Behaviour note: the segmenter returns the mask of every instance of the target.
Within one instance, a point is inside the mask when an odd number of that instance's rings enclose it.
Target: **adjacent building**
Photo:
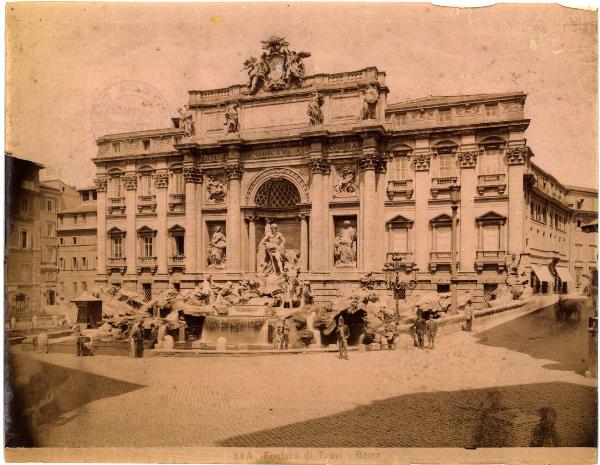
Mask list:
[[[77,189],[77,205],[58,211],[58,218],[57,234],[58,242],[58,285],[60,301],[67,302],[94,287],[96,276],[97,252],[97,232],[96,228],[97,214],[97,192],[94,186]]]
[[[385,263],[393,259],[402,269],[403,279],[418,281],[417,289],[446,291],[449,287],[451,261],[451,187],[459,188],[457,256],[459,289],[472,291],[480,300],[506,278],[507,263],[514,255],[538,292],[563,291],[578,269],[571,260],[572,221],[578,217],[570,203],[578,189],[565,187],[533,163],[534,152],[525,139],[530,120],[525,116],[526,94],[521,92],[431,97],[389,104],[385,73],[374,67],[349,72],[304,76],[301,57],[278,38],[270,38],[260,62],[248,60],[250,83],[218,89],[190,91],[188,104],[169,128],[101,136],[96,155],[98,199],[98,280],[150,295],[168,286],[191,288],[210,273],[216,281],[239,280],[243,275],[261,272],[265,263],[264,235],[276,223],[288,253],[298,255],[303,278],[310,281],[318,301],[332,298],[345,283],[356,282],[368,271],[380,278]]]
[[[6,154],[5,159],[5,210],[5,317],[8,321],[13,318],[20,320],[31,319],[33,315],[41,311],[41,287],[40,283],[41,257],[40,210],[42,197],[39,178],[39,173],[43,165]]]

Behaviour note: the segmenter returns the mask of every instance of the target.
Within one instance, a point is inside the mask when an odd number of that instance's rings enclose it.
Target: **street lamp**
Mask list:
[[[407,282],[401,280],[400,272],[403,267],[406,267],[406,263],[402,263],[402,254],[398,253],[391,254],[391,260],[386,262],[384,265],[383,272],[388,289],[392,291],[395,301],[395,312],[396,318],[399,318],[399,301],[400,299],[404,300],[406,296],[406,289],[415,289],[417,284],[415,277],[416,273],[416,270],[413,271],[413,279]]]
[[[460,187],[456,185],[452,185],[450,188],[450,195],[452,214],[451,241],[451,314],[455,314],[458,312],[457,279],[456,241],[457,233],[457,222],[458,224],[457,212],[459,207],[460,197]]]

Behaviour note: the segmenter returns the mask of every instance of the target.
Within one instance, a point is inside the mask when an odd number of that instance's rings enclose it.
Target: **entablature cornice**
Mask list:
[[[147,153],[141,154],[125,155],[106,157],[100,157],[92,158],[91,161],[97,166],[102,166],[107,164],[122,163],[132,162],[142,160],[153,162],[170,161],[174,158],[182,157],[181,152],[165,152],[163,153],[153,153],[151,154]]]
[[[400,130],[395,129],[388,132],[390,137],[406,136],[426,138],[434,137],[454,137],[466,135],[470,135],[481,130],[500,130],[517,132],[527,130],[531,119],[523,119],[525,120],[497,122],[486,122],[450,127],[440,127],[412,128]]]

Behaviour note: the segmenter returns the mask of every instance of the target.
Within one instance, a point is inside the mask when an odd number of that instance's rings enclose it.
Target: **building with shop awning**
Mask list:
[[[564,267],[556,267],[556,269],[558,276],[563,283],[570,282],[574,282],[574,280],[570,273],[568,269]]]
[[[539,265],[532,265],[532,271],[533,271],[540,282],[553,283],[554,279],[547,266]]]

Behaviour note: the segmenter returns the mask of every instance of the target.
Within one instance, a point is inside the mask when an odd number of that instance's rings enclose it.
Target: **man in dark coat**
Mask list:
[[[337,330],[338,334],[339,358],[348,360],[348,345],[347,341],[350,335],[348,326],[346,326],[343,317],[340,316],[338,322],[338,326]]]
[[[143,344],[144,340],[143,333],[143,326],[141,322],[140,322],[138,326],[138,331],[133,335],[134,340],[135,354],[135,358],[143,358],[143,354],[144,348]]]
[[[417,318],[411,327],[415,330],[416,346],[420,349],[424,349],[424,341],[427,328],[427,323],[423,316],[423,313],[421,309],[417,309]]]

